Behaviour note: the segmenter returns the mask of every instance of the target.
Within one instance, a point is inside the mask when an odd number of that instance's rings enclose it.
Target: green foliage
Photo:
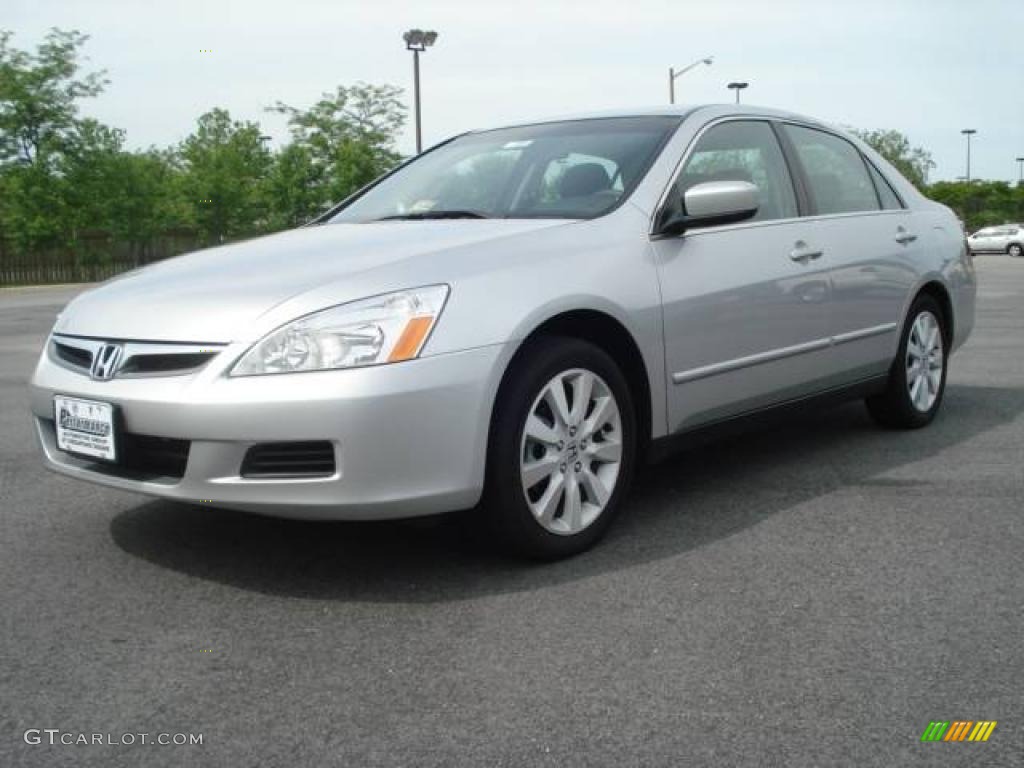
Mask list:
[[[334,94],[324,94],[322,99],[305,111],[280,102],[268,110],[287,116],[294,145],[306,150],[311,169],[305,178],[310,182],[309,193],[321,208],[346,197],[395,166],[401,159],[393,147],[397,136],[404,124],[406,111],[399,99],[401,91],[393,86],[378,86],[358,83],[350,87],[338,86]]]
[[[284,147],[276,156],[268,178],[266,189],[270,207],[270,229],[275,230],[297,227],[316,217],[330,199],[326,195],[325,170],[314,162],[312,154],[307,147],[297,144],[291,144]]]
[[[81,48],[88,38],[79,32],[52,29],[33,54],[10,47],[12,32],[0,30],[0,163],[20,162],[30,164],[45,162],[64,150],[77,128],[77,104],[80,99],[99,95],[106,83],[101,72],[91,73],[79,78]]]
[[[28,251],[41,246],[53,246],[62,244],[66,238],[65,220],[68,214],[67,185],[63,179],[54,176],[42,164],[25,164],[6,167],[0,175],[0,235],[7,239],[15,250]]]
[[[358,83],[350,87],[341,86],[304,111],[279,102],[271,111],[287,115],[293,141],[274,154],[267,149],[258,123],[234,121],[226,110],[216,108],[199,117],[195,131],[176,147],[135,152],[124,150],[124,132],[79,115],[81,100],[98,95],[107,83],[102,72],[82,73],[82,49],[88,38],[79,32],[52,29],[34,51],[22,51],[12,46],[12,33],[0,29],[0,250],[28,253],[61,251],[89,262],[104,256],[94,250],[113,240],[142,248],[169,232],[191,231],[208,243],[300,226],[391,168],[401,160],[393,146],[406,118],[399,88]]]
[[[1012,185],[1005,182],[974,181],[969,182],[960,181],[956,182],[938,182],[930,186],[927,192],[929,197],[950,207],[960,216],[969,232],[973,232],[982,227],[1006,223],[1024,223],[1024,185],[1020,184]]]
[[[265,178],[272,163],[271,155],[262,143],[260,127],[255,123],[233,121],[226,110],[215,109],[199,117],[197,130],[181,144],[180,154],[184,167],[183,188],[196,226],[207,242],[219,242],[228,237],[254,234],[265,228],[267,218],[264,192]]]
[[[854,134],[874,149],[919,189],[923,191],[927,187],[928,175],[935,166],[931,153],[919,147],[913,147],[908,137],[897,130],[853,130]]]

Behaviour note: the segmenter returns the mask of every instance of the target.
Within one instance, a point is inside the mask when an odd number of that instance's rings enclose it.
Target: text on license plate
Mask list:
[[[68,397],[59,395],[54,397],[54,407],[57,443],[60,450],[110,461],[116,460],[116,449],[113,406],[107,403]]]

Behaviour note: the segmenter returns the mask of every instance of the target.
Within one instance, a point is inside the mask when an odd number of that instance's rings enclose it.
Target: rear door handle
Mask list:
[[[819,259],[823,254],[823,250],[819,249],[815,250],[811,249],[806,242],[802,240],[798,240],[794,245],[794,249],[789,254],[791,260],[800,263],[805,264],[809,261]]]
[[[901,226],[897,230],[897,236],[895,237],[895,241],[901,244],[907,244],[916,240],[917,236],[908,232]]]

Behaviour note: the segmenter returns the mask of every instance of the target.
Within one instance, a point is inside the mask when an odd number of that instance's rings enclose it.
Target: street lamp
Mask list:
[[[1024,157],[1017,157],[1016,160],[1019,166],[1019,184],[1024,184]]]
[[[403,40],[405,41],[407,50],[412,51],[414,56],[414,92],[416,139],[416,149],[418,155],[422,150],[421,123],[420,94],[419,54],[434,44],[438,36],[435,31],[425,31],[418,29],[411,29],[403,34]]]
[[[960,132],[966,136],[967,149],[966,160],[966,182],[969,184],[971,180],[971,137],[978,132],[976,129],[964,129]]]
[[[749,86],[749,82],[739,81],[737,82],[730,82],[727,86],[727,88],[735,91],[735,103],[740,104],[740,92]]]
[[[698,60],[687,66],[679,70],[670,67],[669,74],[670,105],[675,103],[675,89],[674,85],[677,78],[701,64],[710,65],[713,63],[713,56],[709,56]]]

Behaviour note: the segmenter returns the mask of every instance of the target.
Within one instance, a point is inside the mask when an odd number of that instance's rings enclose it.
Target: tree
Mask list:
[[[406,109],[399,99],[402,90],[390,85],[376,86],[358,82],[350,87],[338,86],[334,94],[324,94],[322,99],[305,111],[280,102],[268,110],[287,116],[294,146],[303,148],[308,154],[312,169],[306,175],[306,180],[315,184],[310,190],[309,200],[316,200],[318,210],[344,198],[395,166],[402,159],[395,149],[395,141],[405,122]]]
[[[288,144],[275,157],[267,185],[267,194],[270,207],[270,229],[275,230],[297,227],[311,220],[321,213],[325,204],[324,168],[315,163],[308,147],[298,144]]]
[[[853,133],[874,149],[919,189],[923,191],[927,186],[928,174],[935,166],[931,153],[920,147],[912,147],[908,137],[896,130],[859,130],[853,129]]]
[[[98,95],[107,83],[102,72],[94,72],[79,77],[81,48],[89,38],[76,31],[65,31],[55,28],[50,31],[34,54],[11,48],[12,32],[0,30],[0,164],[13,162],[31,164],[47,161],[62,152],[78,125],[78,100]]]
[[[254,234],[265,228],[267,223],[265,195],[266,177],[272,162],[270,152],[262,145],[260,128],[257,123],[233,121],[226,110],[217,108],[200,116],[196,132],[181,143],[180,154],[184,164],[183,185],[195,224],[207,241],[218,242],[229,236]]]
[[[80,115],[81,101],[100,94],[107,83],[102,72],[85,72],[82,51],[88,37],[76,31],[51,30],[33,52],[14,48],[12,32],[0,30],[0,253],[28,253],[62,262],[123,258],[126,252],[139,257],[164,234],[189,229],[210,243],[302,225],[401,161],[394,144],[406,117],[397,87],[362,84],[338,88],[304,111],[279,102],[270,110],[287,115],[293,141],[274,154],[267,150],[258,123],[233,120],[225,109],[213,109],[200,117],[195,132],[178,145],[165,150],[126,151],[124,132]]]
[[[127,241],[141,246],[164,232],[181,226],[189,221],[192,208],[186,203],[179,160],[174,152],[161,152],[153,149],[143,152],[127,152],[123,150],[123,132],[84,119],[60,165],[61,174],[66,181],[70,223],[76,230],[102,230],[118,240]]]
[[[6,167],[0,175],[0,236],[4,237],[16,251],[27,252],[40,247],[64,243],[67,238],[67,187],[63,180],[49,171],[42,164],[24,164]]]
[[[68,196],[71,186],[62,169],[68,153],[83,130],[91,130],[96,124],[85,124],[78,118],[78,101],[101,93],[105,82],[102,72],[80,75],[81,48],[88,38],[78,32],[52,29],[32,53],[11,46],[12,32],[0,30],[0,193],[0,233],[18,250],[69,243],[72,231],[69,217],[74,207]]]
[[[972,232],[982,227],[1014,222],[1024,224],[1024,185],[1019,184],[1012,186],[1006,182],[975,180],[969,183],[961,181],[955,182],[937,182],[929,187],[928,192],[929,197],[948,206],[957,212],[964,222],[967,229]]]

